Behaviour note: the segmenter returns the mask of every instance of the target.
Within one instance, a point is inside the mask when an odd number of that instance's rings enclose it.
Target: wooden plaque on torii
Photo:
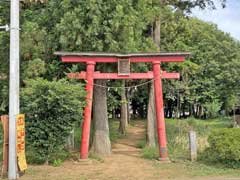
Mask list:
[[[86,86],[87,95],[86,100],[86,106],[84,112],[84,117],[82,131],[80,154],[80,159],[87,159],[88,157],[90,131],[92,108],[93,87],[94,83],[94,79],[154,79],[154,87],[155,97],[157,129],[159,149],[159,160],[164,161],[168,160],[167,141],[165,125],[164,114],[163,96],[162,87],[162,79],[178,79],[181,75],[178,73],[170,73],[161,70],[161,63],[168,62],[183,62],[190,53],[186,52],[164,53],[131,53],[127,54],[111,53],[102,53],[80,52],[57,52],[54,54],[61,56],[62,62],[67,63],[86,63],[86,70],[78,73],[69,73],[68,76],[69,78],[78,79],[85,79],[87,83]],[[95,69],[96,63],[118,63],[118,73],[106,73],[96,72]],[[151,63],[154,70],[144,73],[130,73],[130,63]]]

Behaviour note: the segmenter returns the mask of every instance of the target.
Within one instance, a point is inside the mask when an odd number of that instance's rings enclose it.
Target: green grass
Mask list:
[[[169,157],[173,163],[167,164],[162,164],[156,161],[155,166],[161,170],[166,169],[170,172],[169,175],[169,179],[175,178],[177,174],[180,178],[193,177],[202,177],[206,176],[211,177],[215,177],[219,176],[224,177],[240,177],[240,169],[227,168],[227,167],[221,164],[214,164],[202,159],[202,155],[204,151],[208,145],[207,139],[210,133],[214,129],[219,129],[229,127],[231,127],[231,120],[228,118],[215,119],[207,120],[200,120],[191,118],[189,119],[166,119],[167,134],[168,142]],[[197,134],[197,141],[198,147],[200,160],[193,162],[189,161],[189,153],[188,134],[189,130],[195,130]],[[157,159],[159,156],[157,147],[153,148],[145,147],[146,142],[141,140],[138,144],[138,147],[142,148],[142,157],[148,159]]]
[[[166,122],[167,131],[168,145],[169,152],[170,158],[177,159],[188,159],[189,157],[189,150],[188,133],[191,129],[192,130],[196,131],[197,135],[197,144],[199,153],[203,152],[208,145],[208,144],[207,140],[208,136],[213,129],[220,128],[230,127],[231,123],[232,122],[228,119],[220,119],[200,120],[192,118],[188,118],[190,119],[167,119]]]
[[[189,158],[189,145],[188,134],[190,130],[192,130],[196,131],[197,135],[197,143],[199,154],[205,150],[208,145],[207,139],[209,134],[213,129],[230,127],[232,122],[229,118],[223,118],[206,120],[202,120],[191,118],[187,119],[166,119],[167,136],[168,144],[169,157],[174,161],[181,160],[188,160]],[[137,147],[142,148],[142,157],[149,159],[157,159],[158,157],[158,148],[151,148],[145,147],[146,143],[145,139],[138,142]]]
[[[173,163],[166,164],[162,164],[157,161],[155,161],[154,166],[159,169],[159,173],[162,173],[160,172],[166,170],[169,172],[168,177],[170,179],[174,179],[177,177],[176,176],[180,179],[200,177],[221,177],[221,180],[224,176],[225,178],[232,177],[230,178],[236,177],[240,177],[240,169],[234,169],[226,168],[223,166],[217,164],[213,165],[204,164],[200,162],[180,161]]]
[[[122,134],[118,132],[119,124],[119,120],[114,119],[110,119],[109,121],[109,125],[110,137],[111,142],[116,142],[116,140],[122,138],[126,136],[124,135],[122,135]]]
[[[151,160],[159,158],[159,151],[157,147],[145,147],[142,149],[142,153],[141,157],[148,159],[153,159]]]
[[[138,142],[137,143],[136,147],[139,148],[143,149],[146,145],[146,140],[144,139],[145,140],[141,140]]]

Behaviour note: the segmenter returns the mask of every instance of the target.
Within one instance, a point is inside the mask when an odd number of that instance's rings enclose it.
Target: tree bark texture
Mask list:
[[[147,121],[147,146],[151,147],[155,147],[156,145],[155,137],[156,133],[155,127],[156,121],[155,103],[154,98],[154,91],[153,84],[152,84],[150,89],[149,98],[148,106]]]
[[[127,106],[127,115],[128,125],[130,122],[131,117],[130,108],[130,100],[131,94],[130,90],[126,90]]]
[[[153,34],[153,39],[155,43],[159,50],[160,50],[160,39],[161,41],[160,30],[161,26],[159,25],[161,25],[160,18],[161,17],[157,17],[154,23]]]
[[[150,89],[149,98],[148,108],[147,121],[147,145],[151,147],[155,147],[156,145],[155,135],[156,133],[155,129],[156,115],[155,104],[154,91],[153,84],[152,84]],[[155,43],[159,50],[160,50],[160,31],[161,26],[160,17],[157,17],[154,23],[153,28],[153,39]]]
[[[125,134],[126,132],[126,128],[128,125],[128,109],[127,102],[126,93],[125,84],[125,80],[123,80],[122,83],[121,98],[121,115],[119,127],[119,131],[121,134]]]
[[[111,144],[109,134],[109,127],[107,109],[107,101],[106,88],[95,86],[94,89],[93,109],[93,119],[94,131],[92,149],[93,152],[100,155],[110,155],[111,153]],[[100,85],[102,86],[106,86],[106,80],[96,80],[95,83]]]

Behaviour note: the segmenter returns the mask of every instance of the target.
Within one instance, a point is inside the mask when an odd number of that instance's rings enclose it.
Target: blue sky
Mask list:
[[[240,40],[240,0],[227,0],[227,4],[226,8],[222,9],[220,6],[220,4],[216,3],[218,5],[217,10],[208,10],[210,9],[203,10],[195,9],[193,12],[193,16],[195,16],[205,21],[212,22],[218,25],[218,28],[225,32],[232,34],[230,35],[236,39]],[[219,0],[215,0],[216,2]]]

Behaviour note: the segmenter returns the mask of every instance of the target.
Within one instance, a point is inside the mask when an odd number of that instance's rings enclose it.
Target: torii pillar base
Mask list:
[[[166,164],[171,163],[171,160],[168,158],[158,158],[158,162],[162,164]]]

